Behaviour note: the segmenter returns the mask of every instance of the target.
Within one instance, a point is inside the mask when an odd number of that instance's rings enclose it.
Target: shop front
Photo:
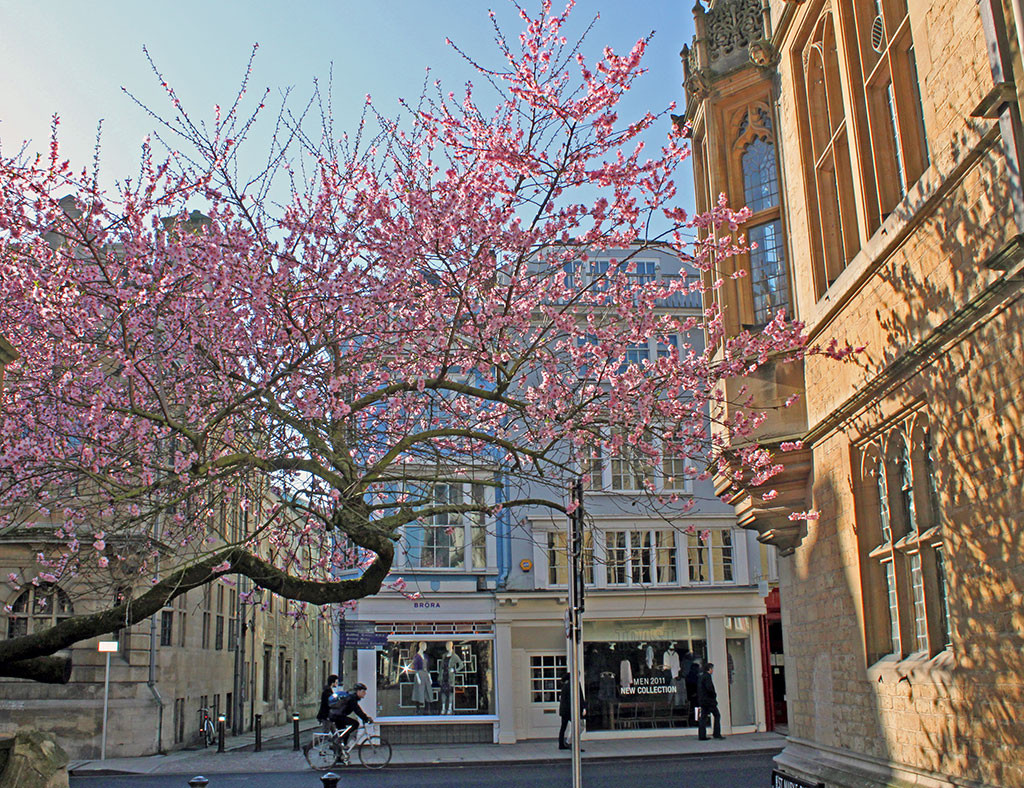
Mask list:
[[[695,714],[697,683],[702,666],[707,660],[707,624],[704,618],[585,622],[583,630],[584,647],[583,678],[588,707],[587,729],[593,731],[642,730],[691,727],[696,725]]]
[[[497,713],[495,705],[495,654],[493,606],[477,600],[450,598],[419,600],[380,598],[360,603],[357,614],[361,622],[371,621],[380,642],[374,649],[341,648],[342,681],[349,685],[357,680],[369,686],[364,708],[374,717],[391,743],[441,743],[494,742]]]
[[[607,738],[696,734],[697,682],[707,662],[716,664],[713,676],[726,733],[739,733],[765,729],[757,620],[764,602],[752,591],[724,593],[713,592],[638,595],[593,593],[589,598],[582,631],[581,681],[588,706],[585,738]],[[498,598],[497,643],[503,643],[505,631],[511,658],[501,663],[507,667],[498,674],[498,698],[501,716],[500,742],[557,736],[560,678],[569,669],[562,598],[537,594]]]

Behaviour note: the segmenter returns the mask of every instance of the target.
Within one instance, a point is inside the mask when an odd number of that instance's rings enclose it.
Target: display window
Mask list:
[[[696,725],[695,713],[697,684],[701,669],[707,658],[707,630],[705,619],[584,622],[584,688],[588,703],[587,728],[594,731],[692,727]]]
[[[465,640],[451,639],[442,641],[417,639],[392,640],[377,655],[377,716],[388,717],[492,715],[494,710],[493,641],[479,639]]]

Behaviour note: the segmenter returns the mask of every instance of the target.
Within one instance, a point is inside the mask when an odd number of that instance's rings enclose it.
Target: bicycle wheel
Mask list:
[[[306,758],[311,767],[315,770],[325,770],[334,766],[337,760],[337,751],[334,742],[329,739],[324,739],[320,743],[306,751]]]
[[[212,746],[217,739],[214,727],[208,720],[204,727],[204,733],[207,746]]]
[[[360,761],[364,767],[375,769],[383,768],[389,764],[392,757],[392,749],[390,744],[379,736],[369,736],[359,744],[359,755]]]

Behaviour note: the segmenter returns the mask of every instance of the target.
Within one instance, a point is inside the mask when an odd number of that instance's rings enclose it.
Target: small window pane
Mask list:
[[[757,138],[747,145],[742,156],[742,169],[744,185],[744,201],[751,211],[756,212],[778,206],[779,194],[777,172],[773,145],[765,139]]]

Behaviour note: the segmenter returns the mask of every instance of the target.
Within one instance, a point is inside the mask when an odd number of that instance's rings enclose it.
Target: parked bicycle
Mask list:
[[[209,708],[203,707],[199,709],[200,726],[199,733],[200,740],[203,741],[205,746],[211,746],[217,739],[217,732]]]
[[[366,724],[360,729],[355,724],[345,729],[352,731],[347,744],[342,742],[345,731],[336,731],[329,733],[313,733],[312,743],[305,751],[306,759],[314,770],[325,770],[339,764],[348,765],[350,761],[350,755],[353,750],[357,750],[360,763],[366,768],[377,769],[387,766],[392,756],[392,749],[390,744],[378,734],[372,734],[369,730],[370,725]]]

